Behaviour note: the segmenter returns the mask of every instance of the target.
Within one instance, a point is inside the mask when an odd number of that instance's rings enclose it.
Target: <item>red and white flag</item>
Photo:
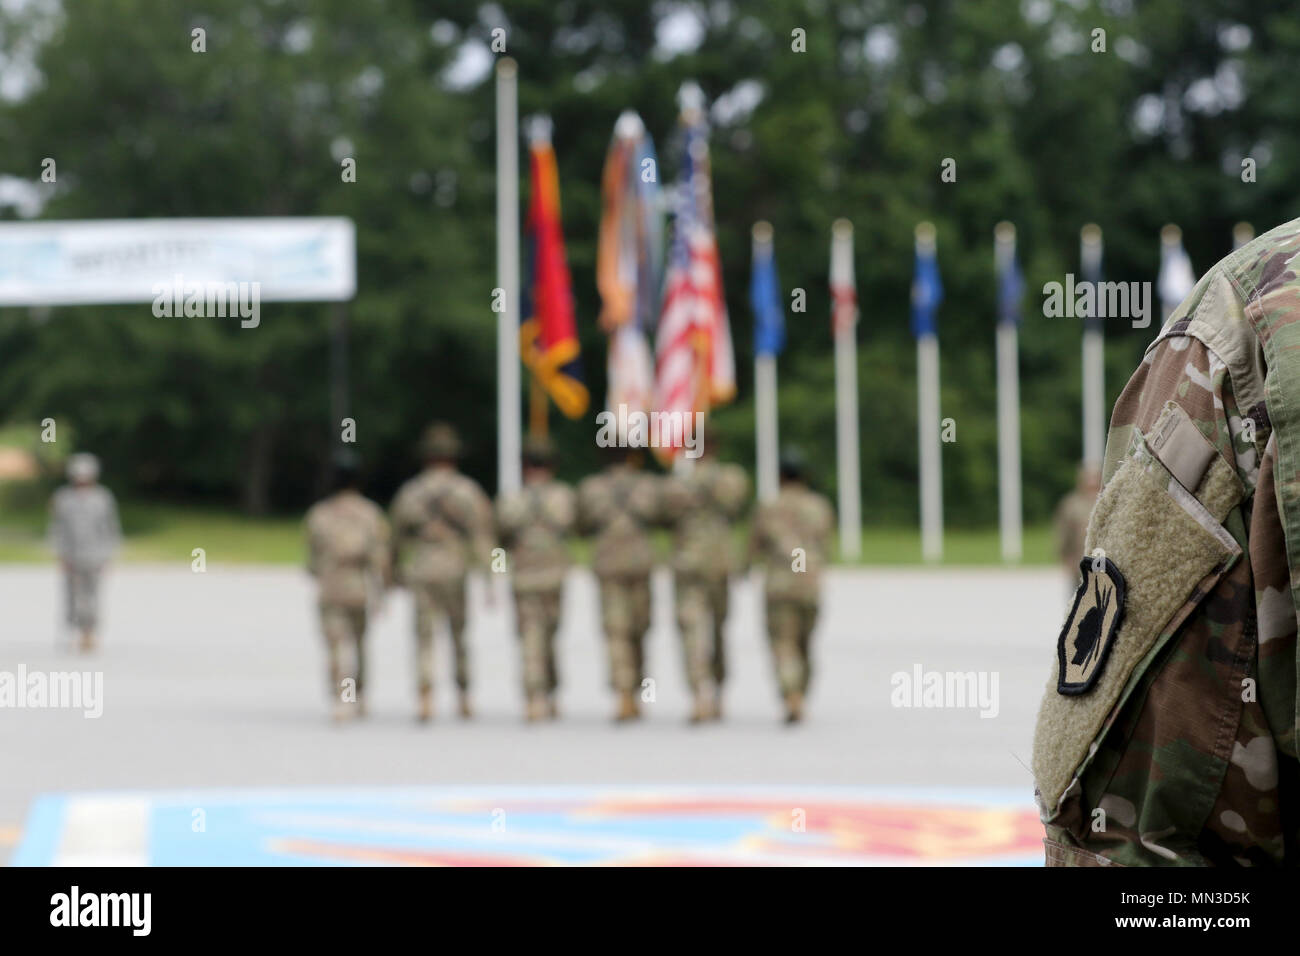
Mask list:
[[[707,130],[701,104],[695,95],[683,110],[681,122],[684,129],[685,155],[683,178],[678,185],[673,239],[665,282],[665,290],[656,341],[655,409],[662,413],[701,413],[734,397],[736,387],[734,357],[713,220]],[[672,446],[660,450],[661,457],[673,458],[682,443],[679,435]]]

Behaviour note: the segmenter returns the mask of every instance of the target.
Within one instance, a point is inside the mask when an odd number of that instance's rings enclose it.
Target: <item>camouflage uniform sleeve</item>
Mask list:
[[[734,465],[725,466],[721,474],[717,491],[718,503],[728,521],[735,521],[742,515],[749,500],[751,491],[749,478],[744,469]]]
[[[371,509],[374,528],[374,539],[371,556],[371,563],[373,571],[379,578],[385,590],[393,585],[392,540],[390,525],[381,508],[375,504]]]
[[[576,492],[577,515],[576,530],[580,535],[590,536],[599,531],[601,506],[599,488],[596,476],[589,476],[580,483]]]
[[[68,558],[68,552],[66,528],[66,511],[64,506],[65,496],[62,489],[55,492],[50,501],[48,539],[49,545],[60,560]]]
[[[471,545],[474,561],[480,569],[489,569],[492,561],[492,553],[496,546],[495,524],[492,502],[478,485],[467,479],[471,494],[473,517],[471,535]]]
[[[111,555],[121,548],[122,536],[119,513],[115,496],[108,489],[104,489],[106,504],[106,520],[107,546],[106,553]]]
[[[675,476],[668,476],[660,480],[660,508],[663,522],[671,524],[680,520],[688,509],[690,504],[690,491],[683,480]]]
[[[319,572],[319,551],[317,527],[319,512],[319,505],[314,505],[307,513],[304,523],[304,533],[306,548],[306,568],[313,577],[317,576]]]
[[[1057,688],[1061,665],[1054,665],[1035,733],[1034,768],[1050,863],[1135,865],[1280,862],[1284,841],[1277,789],[1277,759],[1289,747],[1260,704],[1282,683],[1294,690],[1294,612],[1280,625],[1279,646],[1289,644],[1288,675],[1270,674],[1255,632],[1257,594],[1251,580],[1278,547],[1280,528],[1266,518],[1273,494],[1259,481],[1255,450],[1222,360],[1196,337],[1172,333],[1154,345],[1116,403],[1107,446],[1105,484],[1088,529],[1087,554],[1098,548],[1127,584],[1116,626],[1087,692],[1070,696]],[[1084,630],[1071,616],[1059,640]],[[1242,692],[1247,676],[1260,681],[1257,696]]]

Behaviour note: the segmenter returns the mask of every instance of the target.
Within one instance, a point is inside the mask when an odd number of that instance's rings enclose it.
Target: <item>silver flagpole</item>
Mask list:
[[[834,336],[837,426],[837,468],[841,557],[856,561],[861,556],[861,530],[858,415],[858,394],[856,368],[856,314],[851,321],[837,323]],[[833,223],[830,277],[832,288],[855,288],[853,257],[853,226],[847,219],[839,219]]]
[[[778,488],[778,428],[776,358],[772,353],[755,353],[755,371],[756,470],[759,501],[770,501],[776,499]],[[752,227],[753,260],[755,264],[772,255],[773,230],[769,222],[761,221]]]
[[[1106,429],[1104,379],[1104,332],[1101,318],[1093,317],[1084,320],[1082,343],[1083,409],[1083,461],[1086,467],[1101,469],[1102,464]],[[1088,224],[1081,229],[1081,279],[1086,282],[1099,282],[1103,250],[1102,230],[1096,224]]]
[[[517,68],[513,58],[502,58],[496,67],[497,154],[497,237],[498,283],[504,294],[504,308],[498,315],[498,493],[508,493],[521,487],[521,434],[519,337],[520,279],[518,168]]]
[[[1004,561],[1019,561],[1022,556],[1022,505],[1020,443],[1020,413],[1018,387],[1018,332],[1016,324],[999,316],[996,327],[997,401],[999,480],[999,505],[1001,552]],[[995,269],[998,276],[1011,267],[1015,253],[1016,234],[1014,225],[1008,222],[1000,222],[995,229]]]

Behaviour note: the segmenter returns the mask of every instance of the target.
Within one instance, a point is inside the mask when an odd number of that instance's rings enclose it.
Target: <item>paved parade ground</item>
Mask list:
[[[422,727],[413,721],[411,606],[404,592],[394,594],[371,635],[369,718],[337,727],[327,719],[322,652],[308,577],[293,568],[211,566],[199,574],[186,565],[117,568],[105,581],[103,647],[89,659],[55,649],[59,586],[52,567],[0,566],[0,673],[101,672],[97,719],[78,709],[0,708],[0,858],[19,863],[85,861],[149,863],[744,862],[1036,863],[1042,860],[1028,764],[1035,710],[1045,684],[1064,597],[1058,570],[855,569],[831,572],[815,641],[815,672],[808,721],[797,727],[782,726],[755,591],[745,582],[733,588],[725,723],[695,728],[685,724],[688,703],[666,576],[659,579],[648,655],[655,696],[639,725],[613,727],[592,580],[584,570],[570,577],[560,644],[562,720],[532,727],[522,723],[518,654],[505,600],[487,609],[480,590],[470,600],[476,720],[454,718],[447,642],[440,647],[436,721]],[[936,697],[922,692],[936,671],[950,690]]]

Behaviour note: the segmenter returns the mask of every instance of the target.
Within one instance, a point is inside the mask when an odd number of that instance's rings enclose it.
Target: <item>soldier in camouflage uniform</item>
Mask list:
[[[508,552],[523,663],[523,677],[527,719],[531,722],[557,716],[555,696],[558,685],[554,641],[559,622],[564,579],[569,563],[567,540],[576,522],[576,498],[571,488],[553,478],[554,448],[548,439],[530,438],[524,446],[524,486],[521,491],[501,497],[497,506],[497,528],[500,541]]]
[[[98,590],[103,569],[120,545],[121,534],[115,498],[109,490],[98,483],[99,462],[93,455],[80,453],[70,456],[67,466],[68,484],[57,490],[51,501],[50,543],[65,573],[66,612],[68,624],[80,633],[80,648],[84,653],[93,650],[98,619]]]
[[[749,499],[749,481],[742,467],[717,462],[711,443],[685,473],[665,479],[663,490],[664,517],[674,525],[673,569],[677,622],[681,634],[688,682],[695,697],[692,723],[721,718],[720,692],[725,676],[724,626],[728,609],[729,578],[733,567],[731,528],[744,509]]]
[[[766,622],[776,673],[789,724],[801,720],[811,674],[810,641],[820,603],[821,572],[829,560],[834,513],[828,500],[805,484],[803,457],[792,449],[785,452],[780,463],[780,489],[776,500],[760,503],[754,516],[749,552],[751,562],[764,566]]]
[[[335,719],[364,715],[365,639],[368,612],[392,581],[389,525],[380,506],[360,495],[358,470],[351,460],[341,460],[336,466],[333,492],[311,508],[306,515],[309,572],[318,581],[320,626],[327,645],[329,679]],[[342,663],[345,655],[350,658],[349,667]],[[344,683],[351,679],[351,689]]]
[[[1037,722],[1033,766],[1049,865],[1291,865],[1300,861],[1300,764],[1297,760],[1296,636],[1300,570],[1300,551],[1300,278],[1292,266],[1300,250],[1299,219],[1249,242],[1210,270],[1169,319],[1115,405],[1107,446],[1103,484],[1080,559],[1083,581],[1057,642],[1057,654]]]
[[[394,536],[394,563],[398,583],[411,588],[416,608],[415,622],[419,704],[417,717],[424,722],[431,718],[434,671],[433,631],[437,618],[446,617],[455,651],[455,678],[459,693],[459,713],[464,719],[471,716],[469,661],[465,635],[467,574],[472,566],[487,570],[493,547],[493,515],[490,501],[476,482],[456,470],[461,447],[455,429],[444,423],[435,423],[427,429],[421,445],[427,467],[401,487],[391,507]]]
[[[602,623],[608,644],[612,686],[617,696],[616,721],[626,721],[639,717],[637,690],[644,678],[644,638],[651,621],[651,576],[654,560],[649,528],[660,520],[659,479],[635,470],[626,449],[610,448],[614,461],[602,472],[584,479],[578,487],[579,532],[595,538],[593,568],[599,584]]]
[[[1058,547],[1058,554],[1066,573],[1069,592],[1072,596],[1079,580],[1078,562],[1083,550],[1089,519],[1100,489],[1100,471],[1094,467],[1084,464],[1079,467],[1075,488],[1060,501],[1054,516],[1054,522]]]

